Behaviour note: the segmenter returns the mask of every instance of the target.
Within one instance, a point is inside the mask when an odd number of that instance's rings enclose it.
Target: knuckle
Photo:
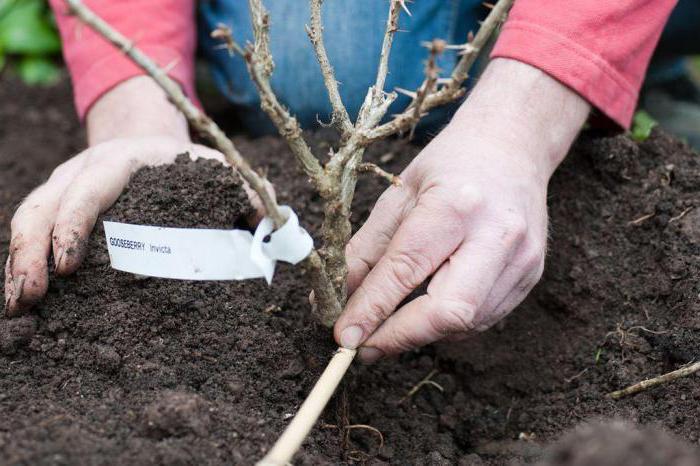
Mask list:
[[[435,331],[444,336],[455,333],[468,331],[473,329],[476,312],[476,305],[465,300],[443,299],[438,302],[437,311],[428,315],[429,323]]]
[[[364,288],[365,284],[364,283],[360,285],[360,290],[355,293],[360,293],[362,297],[362,306],[364,317],[363,321],[369,323],[371,327],[375,328],[389,317],[394,310],[385,304],[385,299],[376,293],[369,292]]]
[[[513,247],[522,243],[526,240],[528,232],[528,223],[523,216],[516,214],[510,214],[503,218],[501,222],[503,229],[502,240],[507,247]]]
[[[402,293],[409,292],[421,284],[423,280],[429,276],[432,268],[431,260],[426,256],[416,251],[408,252],[403,251],[389,256],[389,272],[392,276],[394,281]]]
[[[454,195],[455,196],[450,196],[455,209],[460,213],[465,214],[471,213],[483,206],[485,202],[484,194],[481,189],[469,184],[466,184],[459,187]]]
[[[421,346],[420,342],[414,337],[410,330],[400,326],[392,326],[386,337],[383,347],[388,353],[401,353]]]
[[[544,253],[539,250],[535,250],[526,254],[524,262],[524,269],[528,272],[534,272],[539,270],[543,268],[544,260]]]
[[[64,163],[57,166],[52,172],[49,178],[51,180],[59,179],[64,177],[68,175],[72,170],[72,164]]]
[[[435,187],[425,192],[423,197],[427,200],[437,209],[444,209],[450,215],[454,216],[463,221],[482,208],[485,203],[484,195],[481,189],[470,184],[464,184],[455,189],[452,187]]]

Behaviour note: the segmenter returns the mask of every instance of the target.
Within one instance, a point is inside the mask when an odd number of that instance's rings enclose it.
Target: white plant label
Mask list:
[[[276,263],[278,259],[296,265],[308,256],[313,247],[313,239],[299,224],[298,218],[291,208],[282,205],[279,210],[289,218],[281,228],[273,232],[274,224],[268,216],[262,220],[253,234],[244,230],[190,229],[127,224],[105,221],[104,226],[111,265],[114,269],[146,276],[187,280],[240,280],[264,277],[269,285],[272,280]],[[269,234],[269,242],[264,240]]]

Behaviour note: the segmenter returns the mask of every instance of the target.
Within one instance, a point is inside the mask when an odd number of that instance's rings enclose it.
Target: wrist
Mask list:
[[[159,136],[170,137],[185,142],[190,142],[188,126],[185,117],[170,103],[165,94],[151,78],[146,76],[139,76],[125,81],[116,86],[98,99],[90,109],[86,117],[86,123],[89,145],[92,146],[116,138],[130,138]]]
[[[497,58],[490,63],[472,92],[456,114],[448,128],[463,136],[471,136],[499,146],[522,157],[530,158],[529,162],[537,165],[538,170],[547,180],[565,156],[585,121],[590,110],[590,104],[573,91],[537,68],[511,59]]]

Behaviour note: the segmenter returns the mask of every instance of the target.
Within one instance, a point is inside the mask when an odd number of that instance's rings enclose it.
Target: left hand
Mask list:
[[[348,263],[350,299],[335,327],[335,339],[344,347],[360,347],[359,359],[369,362],[436,341],[448,336],[459,337],[473,330],[485,330],[517,306],[539,279],[543,271],[547,234],[546,194],[549,178],[564,156],[588,113],[588,104],[572,91],[543,73],[522,63],[501,59],[491,64],[480,84],[449,126],[425,148],[401,175],[403,186],[389,188],[380,198],[367,221],[352,239],[346,251]],[[427,292],[395,311],[396,307],[416,288],[432,276]],[[532,102],[541,107],[532,112]]]

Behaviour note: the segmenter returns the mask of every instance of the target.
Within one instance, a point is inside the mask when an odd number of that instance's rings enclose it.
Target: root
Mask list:
[[[614,400],[618,400],[624,397],[636,394],[661,384],[668,383],[682,377],[686,377],[700,371],[700,362],[695,362],[677,370],[664,374],[660,376],[645,380],[621,390],[616,391],[608,394],[608,396]]]
[[[643,215],[635,219],[628,222],[627,224],[628,226],[635,225],[635,226],[640,224],[649,219],[655,216],[655,213],[653,213],[649,214]]]
[[[364,424],[352,424],[343,426],[342,428],[336,425],[325,424],[321,427],[328,429],[338,429],[342,431],[343,439],[343,448],[347,450],[350,443],[349,437],[351,430],[366,430],[375,434],[379,440],[379,445],[377,451],[380,451],[383,447],[385,443],[383,434],[376,428],[370,425]],[[359,450],[350,450],[347,457],[354,461],[365,461],[370,458],[375,456]]]
[[[444,392],[444,388],[436,382],[430,379],[438,373],[438,369],[433,369],[428,375],[414,386],[397,404],[401,404],[407,400],[413,397],[423,386],[430,385],[434,387],[440,391],[440,392]]]

